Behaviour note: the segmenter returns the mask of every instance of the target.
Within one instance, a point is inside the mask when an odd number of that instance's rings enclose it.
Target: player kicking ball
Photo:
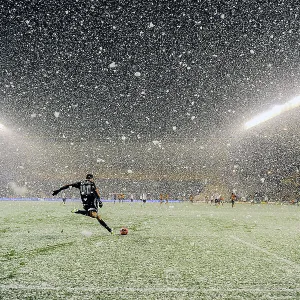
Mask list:
[[[84,215],[97,219],[100,225],[101,225],[106,229],[113,235],[113,230],[103,221],[98,213],[98,206],[101,208],[103,205],[100,199],[100,195],[99,191],[94,182],[93,175],[87,173],[86,180],[70,184],[65,185],[57,190],[53,191],[52,195],[55,196],[61,191],[66,189],[70,187],[74,187],[79,189],[82,202],[83,206],[83,210],[76,210],[71,212]]]

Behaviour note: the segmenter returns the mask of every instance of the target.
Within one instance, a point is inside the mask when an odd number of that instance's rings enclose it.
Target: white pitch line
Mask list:
[[[266,254],[269,256],[271,256],[274,258],[283,262],[299,269],[300,271],[300,266],[299,264],[292,261],[283,257],[279,256],[278,255],[271,252],[252,243],[250,243],[239,238],[235,236],[231,236],[229,237],[236,241],[240,243],[244,244],[250,247]]]
[[[89,287],[89,288],[80,287],[70,288],[66,287],[38,286],[28,285],[30,286],[19,285],[15,285],[11,284],[9,285],[0,285],[0,290],[31,290],[39,291],[37,290],[50,291],[61,291],[84,292],[88,292],[92,291],[101,292],[137,292],[141,293],[162,292],[198,292],[205,293],[218,292],[222,293],[229,292],[242,292],[255,293],[276,292],[280,292],[284,293],[289,292],[300,292],[300,287],[296,287],[292,289],[286,288],[249,288],[237,288],[235,289],[231,288],[227,289],[221,288],[203,288],[205,289],[197,288],[174,288],[170,287],[160,288],[159,287],[139,288],[129,287],[131,288],[122,287],[108,288],[110,287],[96,288]]]

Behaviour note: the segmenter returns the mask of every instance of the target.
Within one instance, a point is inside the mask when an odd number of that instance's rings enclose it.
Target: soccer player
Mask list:
[[[162,193],[160,193],[159,198],[160,203],[161,205],[164,201],[163,197],[164,199],[164,197]]]
[[[168,204],[169,198],[169,194],[165,194],[165,202],[166,200],[165,204]]]
[[[62,187],[57,190],[53,191],[52,195],[54,196],[58,194],[62,190],[64,190],[70,187],[74,187],[79,189],[83,206],[83,210],[76,210],[71,212],[84,215],[97,219],[100,224],[112,234],[114,233],[111,228],[103,221],[98,213],[98,206],[101,208],[103,205],[100,199],[100,195],[99,191],[94,182],[93,175],[91,174],[86,174],[86,180],[66,185]]]
[[[64,192],[62,195],[62,199],[64,206],[66,203],[66,196]]]
[[[236,199],[237,199],[237,195],[236,197],[235,193],[232,193],[230,197],[232,206],[232,209],[234,207]]]
[[[132,194],[130,194],[130,199],[131,203],[133,203],[134,197],[134,195]]]

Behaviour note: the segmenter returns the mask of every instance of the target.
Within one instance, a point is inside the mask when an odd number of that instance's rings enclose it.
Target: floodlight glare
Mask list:
[[[5,126],[4,125],[0,123],[0,130],[4,130],[5,128]]]
[[[258,115],[249,121],[245,123],[245,128],[248,129],[268,120],[273,118],[279,115],[284,112],[300,106],[300,96],[298,96],[282,105],[277,105],[275,106],[270,110]]]

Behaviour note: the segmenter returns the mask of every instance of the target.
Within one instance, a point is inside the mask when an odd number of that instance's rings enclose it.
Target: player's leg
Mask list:
[[[75,210],[70,211],[73,213],[85,215],[87,215],[87,211],[85,210],[73,209]]]
[[[99,215],[97,215],[97,219],[100,225],[101,225],[111,233],[113,233],[113,230],[106,224],[104,220],[103,221]]]
[[[102,226],[106,229],[111,233],[113,233],[112,229],[106,224],[104,220],[102,220],[100,216],[97,212],[96,210],[89,210],[89,216],[93,218],[96,218],[101,226]]]

